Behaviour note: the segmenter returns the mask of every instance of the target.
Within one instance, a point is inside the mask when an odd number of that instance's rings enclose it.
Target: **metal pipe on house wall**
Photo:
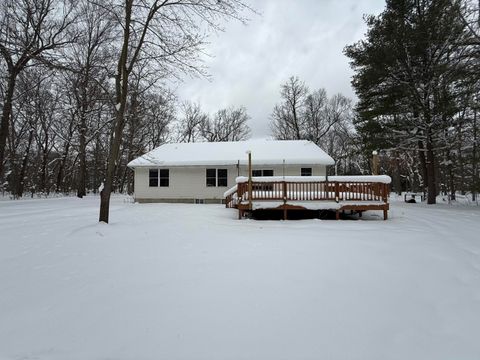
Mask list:
[[[252,157],[250,149],[248,152],[247,150],[248,158],[248,191],[249,197],[248,195],[249,203],[249,208],[252,209]]]

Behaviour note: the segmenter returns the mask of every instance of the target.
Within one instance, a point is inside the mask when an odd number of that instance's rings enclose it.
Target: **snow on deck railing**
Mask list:
[[[252,182],[302,182],[306,183],[313,182],[345,182],[368,183],[382,183],[387,184],[391,183],[391,178],[386,175],[360,175],[356,176],[328,176],[328,180],[326,176],[274,176],[256,177],[252,177]],[[248,177],[240,176],[236,178],[236,184],[248,182]],[[225,194],[233,189],[233,188],[228,191]]]
[[[233,194],[237,191],[237,185],[234,186],[225,192],[223,195],[226,199],[227,196],[229,196]]]

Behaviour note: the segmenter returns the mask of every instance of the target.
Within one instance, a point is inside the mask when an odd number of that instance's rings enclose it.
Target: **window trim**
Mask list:
[[[164,169],[159,169],[158,184],[159,187],[170,187],[170,173],[168,168]],[[168,185],[162,185],[162,180],[166,180],[167,184]],[[165,171],[167,175],[162,177],[162,170],[165,174]]]
[[[205,185],[207,188],[216,187],[217,183],[217,173],[216,168],[206,168],[205,175]],[[210,170],[210,172],[214,171],[214,176],[208,174]],[[211,181],[213,178],[213,185],[211,182],[209,185],[209,180]]]
[[[158,187],[170,187],[170,173],[169,168],[149,168],[148,174],[149,174],[148,186],[149,188]],[[151,180],[156,179],[156,185],[152,185]],[[162,180],[166,181],[167,185],[162,185]],[[153,171],[154,172],[156,173],[156,176],[151,176]],[[162,176],[162,171],[165,174],[166,171],[167,175]]]
[[[228,187],[228,168],[206,168],[205,171],[205,185],[207,188],[218,187]],[[226,175],[221,177],[222,181],[224,178],[225,182],[225,185],[219,185],[219,179],[220,179],[219,175],[219,171],[225,170],[225,174]],[[208,174],[209,170],[210,172],[214,171],[215,172],[215,176],[209,176]],[[211,183],[209,186],[209,179]],[[213,184],[212,180],[214,180]]]
[[[159,170],[158,168],[152,169],[150,168],[148,173],[149,175],[148,186],[151,187],[158,187],[159,185]],[[156,185],[152,185],[152,180],[153,180],[156,179]],[[156,172],[156,176],[153,176],[152,178],[152,172]]]
[[[228,169],[224,168],[218,168],[216,169],[217,181],[217,187],[228,187]],[[220,185],[220,177],[219,175],[220,171],[225,171],[225,176],[223,176],[221,177],[222,181],[224,178],[225,182],[225,185]]]

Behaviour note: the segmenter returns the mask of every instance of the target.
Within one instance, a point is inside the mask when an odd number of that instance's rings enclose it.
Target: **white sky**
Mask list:
[[[293,75],[297,75],[312,89],[325,88],[330,95],[339,92],[352,98],[356,97],[349,82],[352,74],[347,58],[341,53],[344,47],[362,38],[366,30],[363,18],[363,14],[378,14],[383,10],[385,2],[381,0],[254,0],[250,2],[260,15],[250,14],[250,22],[246,26],[238,22],[230,22],[225,27],[225,32],[211,36],[207,51],[211,56],[205,58],[205,64],[212,79],[186,79],[177,89],[180,100],[188,100],[200,103],[204,111],[211,113],[228,106],[245,106],[251,118],[249,125],[252,129],[253,138],[269,137],[270,133],[269,125],[270,115],[274,106],[280,99],[280,85]]]

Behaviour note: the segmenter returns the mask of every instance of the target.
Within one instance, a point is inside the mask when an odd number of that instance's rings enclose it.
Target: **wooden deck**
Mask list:
[[[387,220],[389,207],[388,199],[389,191],[389,184],[383,181],[370,181],[371,177],[362,178],[357,176],[352,177],[352,181],[348,181],[348,177],[339,177],[343,181],[335,181],[336,177],[330,177],[324,181],[303,179],[283,180],[263,178],[253,178],[251,184],[246,180],[237,180],[237,185],[225,194],[225,203],[227,208],[237,208],[239,212],[239,220],[248,212],[261,209],[279,210],[283,212],[284,219],[288,219],[288,210],[328,210],[335,211],[338,220],[341,212],[348,211],[362,215],[363,211],[374,210],[379,210],[383,211],[384,220]],[[249,189],[250,185],[252,197],[249,196]]]

